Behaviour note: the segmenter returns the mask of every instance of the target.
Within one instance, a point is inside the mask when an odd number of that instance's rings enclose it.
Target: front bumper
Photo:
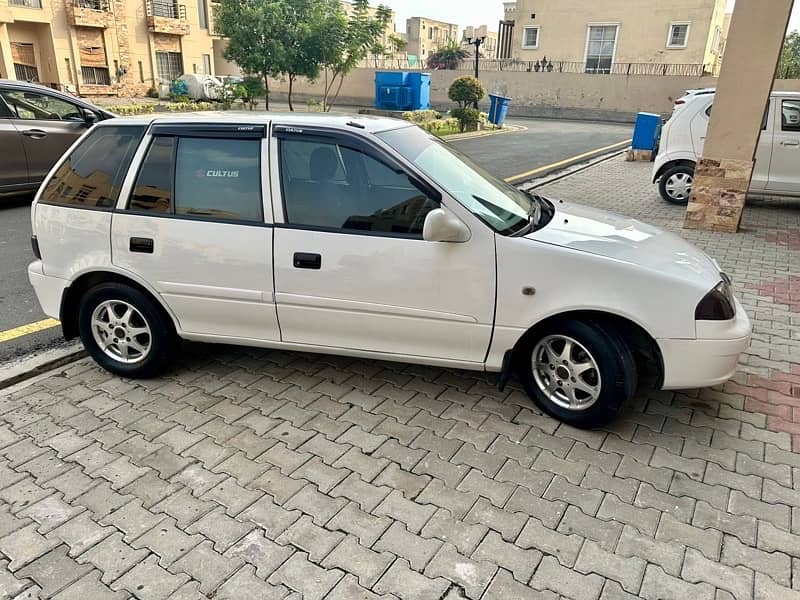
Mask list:
[[[28,277],[31,284],[34,288],[39,303],[44,313],[48,316],[56,319],[60,319],[60,312],[61,302],[64,290],[67,286],[68,282],[62,279],[45,275],[43,271],[43,266],[42,261],[38,260],[31,263],[28,267]]]
[[[736,372],[740,355],[750,346],[752,328],[749,318],[741,304],[736,300],[736,317],[730,321],[720,322],[697,322],[698,339],[657,339],[662,354],[664,369],[664,379],[662,389],[669,390],[708,387],[720,384],[731,378]]]

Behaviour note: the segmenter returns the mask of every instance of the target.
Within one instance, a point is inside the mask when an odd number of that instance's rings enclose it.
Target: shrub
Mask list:
[[[154,86],[152,86],[146,91],[146,96],[150,98],[159,98],[159,93],[158,89]]]
[[[448,92],[448,97],[453,101],[458,103],[461,108],[465,108],[479,101],[484,97],[485,93],[483,86],[479,80],[470,76],[457,78],[451,85]]]
[[[472,108],[459,108],[449,111],[452,117],[458,120],[462,132],[470,130],[471,131],[477,129],[478,124],[481,122],[481,114],[479,110]]]
[[[136,104],[134,105],[117,105],[108,107],[111,112],[120,116],[124,116],[153,113],[155,109],[154,104]]]
[[[306,102],[308,112],[322,112],[322,103],[318,100],[313,98],[309,98]]]
[[[407,111],[402,114],[403,119],[416,124],[422,124],[442,118],[440,113],[435,110],[418,110],[416,111]]]

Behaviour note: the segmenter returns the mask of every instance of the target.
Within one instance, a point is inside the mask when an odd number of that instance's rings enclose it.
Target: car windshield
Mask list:
[[[380,132],[376,135],[415,165],[444,189],[465,207],[500,234],[507,235],[517,233],[528,227],[537,208],[533,203],[544,202],[517,189],[487,172],[451,146],[440,141],[434,136],[414,126]]]

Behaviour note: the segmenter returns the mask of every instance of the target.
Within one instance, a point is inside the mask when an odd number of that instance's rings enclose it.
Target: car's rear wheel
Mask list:
[[[667,170],[662,176],[659,183],[659,192],[663,199],[671,203],[682,205],[688,204],[692,189],[694,173],[694,169],[690,166],[686,165],[678,165]]]
[[[594,321],[565,320],[550,326],[529,337],[517,351],[517,364],[519,375],[528,394],[543,411],[568,424],[582,428],[600,427],[614,419],[622,407],[634,394],[637,382],[637,368],[630,349],[622,337],[605,325]]]
[[[84,295],[79,307],[79,332],[84,346],[97,363],[114,374],[134,378],[154,377],[167,366],[176,346],[177,337],[168,318],[157,304],[143,292],[130,286],[117,283],[105,283],[93,287]]]

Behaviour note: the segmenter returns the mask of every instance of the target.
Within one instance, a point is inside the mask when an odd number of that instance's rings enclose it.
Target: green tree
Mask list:
[[[400,36],[396,34],[391,34],[388,38],[389,46],[388,50],[392,58],[394,58],[395,54],[404,52],[407,48],[408,44],[407,40]]]
[[[227,59],[236,63],[247,73],[257,74],[263,79],[266,97],[266,109],[269,110],[269,77],[279,77],[286,60],[285,38],[286,22],[289,17],[286,1],[266,0],[222,0],[217,13],[216,25],[220,34],[228,39],[228,44],[224,54]]]
[[[445,69],[452,70],[456,69],[459,63],[469,56],[469,52],[464,49],[454,40],[452,40],[445,45],[439,48],[434,54],[430,55],[427,61],[428,68],[435,69]]]
[[[314,39],[315,46],[321,54],[321,62],[324,79],[323,110],[329,112],[340,93],[344,79],[369,53],[378,43],[391,17],[391,11],[385,5],[379,5],[375,14],[370,14],[369,0],[353,0],[353,13],[348,20],[338,0],[321,0],[325,5],[322,15],[315,32]]]
[[[796,79],[800,78],[800,33],[796,30],[786,36],[783,49],[781,55],[777,77],[783,79]]]
[[[325,11],[330,10],[330,3],[323,0],[283,0],[287,5],[285,10],[288,17],[282,32],[283,44],[285,50],[283,63],[278,65],[278,70],[288,78],[288,102],[290,111],[294,111],[293,102],[293,90],[295,81],[299,77],[305,77],[311,80],[316,79],[320,73],[322,58],[320,50],[315,44],[318,37],[320,28],[325,27],[327,15]]]
[[[460,108],[465,108],[478,102],[485,96],[485,89],[479,80],[471,76],[465,76],[457,79],[452,83],[448,91],[448,97],[459,105]]]

